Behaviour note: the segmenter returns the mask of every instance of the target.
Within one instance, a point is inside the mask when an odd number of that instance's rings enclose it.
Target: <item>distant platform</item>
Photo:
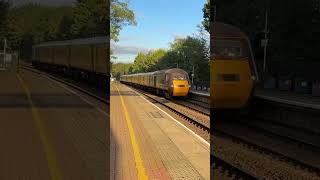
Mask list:
[[[206,91],[201,91],[191,90],[190,92],[194,94],[196,94],[204,96],[210,96],[210,92]]]
[[[291,92],[283,91],[272,89],[256,89],[255,94],[256,97],[276,102],[283,103],[291,105],[304,107],[306,108],[319,109],[320,111],[320,97],[316,97],[311,95],[312,94],[299,94]]]

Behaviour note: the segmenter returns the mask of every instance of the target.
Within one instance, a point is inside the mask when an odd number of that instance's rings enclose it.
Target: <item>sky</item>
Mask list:
[[[197,25],[200,25],[203,19],[203,12],[202,10],[206,0],[129,0],[129,8],[134,11],[136,18],[137,26],[125,26],[120,33],[119,42],[111,42],[111,46],[117,59],[113,62],[126,62],[124,63],[133,62],[138,52],[147,52],[154,49],[163,48],[168,49],[171,42],[173,42],[175,38],[180,38],[188,36],[186,35],[191,35],[197,32]]]

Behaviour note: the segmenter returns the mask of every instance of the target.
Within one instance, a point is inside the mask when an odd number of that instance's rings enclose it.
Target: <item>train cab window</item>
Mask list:
[[[246,49],[248,49],[247,44],[242,40],[241,39],[237,40],[216,39],[215,39],[212,44],[213,48],[213,58],[215,59],[224,60],[228,60],[228,59],[232,60],[236,59],[240,59],[248,57],[248,54]]]
[[[188,79],[185,75],[177,74],[175,75],[173,75],[173,80],[187,80]]]

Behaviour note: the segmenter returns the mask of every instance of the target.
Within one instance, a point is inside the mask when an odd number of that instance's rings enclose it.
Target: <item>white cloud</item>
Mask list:
[[[111,42],[111,48],[113,51],[115,55],[128,54],[136,55],[137,54],[140,52],[146,53],[150,51],[152,49],[148,49],[144,47],[138,46],[130,46],[117,44],[112,41]]]
[[[143,40],[144,37],[140,36],[136,36],[126,35],[128,36],[124,35],[119,37],[119,42],[130,41],[134,41],[134,42]]]

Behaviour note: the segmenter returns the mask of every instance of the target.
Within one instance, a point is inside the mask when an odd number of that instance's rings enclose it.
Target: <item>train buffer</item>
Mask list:
[[[210,179],[210,150],[209,143],[194,134],[193,132],[177,122],[176,120],[127,86],[119,83],[111,83],[110,109],[111,117],[110,121],[111,133],[111,145],[110,149],[111,161],[111,179],[170,179]]]

